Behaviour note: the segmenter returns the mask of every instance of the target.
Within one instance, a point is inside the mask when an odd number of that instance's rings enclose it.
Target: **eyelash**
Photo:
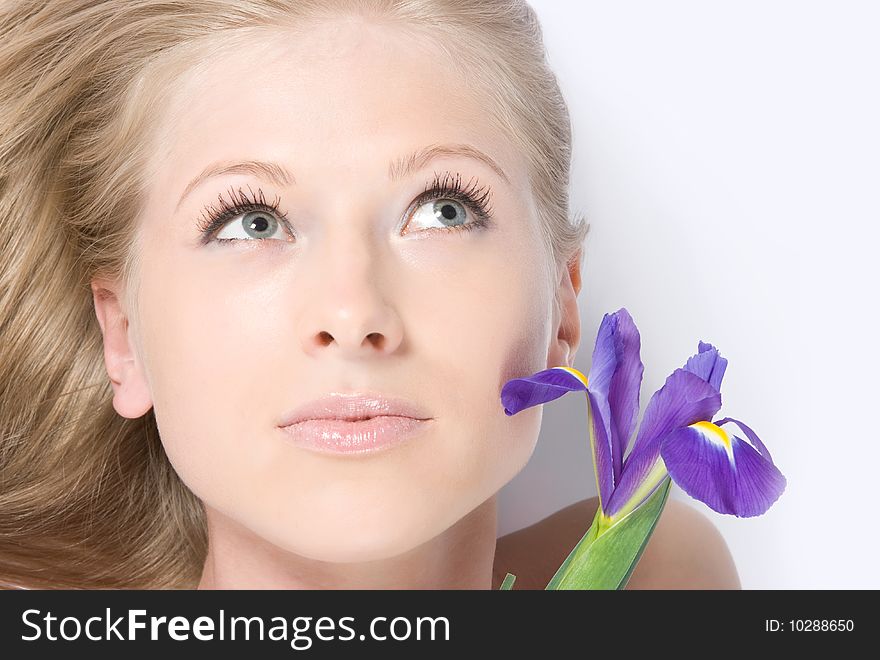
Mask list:
[[[462,187],[460,174],[453,175],[447,172],[442,175],[435,172],[433,181],[427,184],[424,191],[419,195],[409,209],[407,214],[428,200],[446,198],[453,199],[469,207],[475,214],[475,219],[467,223],[448,227],[433,227],[422,231],[448,231],[461,232],[487,227],[492,221],[491,190],[472,179],[466,187]],[[212,241],[223,243],[237,241],[243,239],[230,239],[212,238],[228,221],[247,213],[255,211],[267,211],[273,213],[283,224],[288,225],[286,214],[280,212],[280,197],[276,197],[271,203],[267,203],[262,190],[258,188],[258,192],[255,196],[249,185],[250,197],[240,188],[236,189],[229,187],[230,203],[222,195],[218,195],[219,208],[209,205],[205,207],[198,225],[204,245]],[[267,239],[255,239],[261,241]]]

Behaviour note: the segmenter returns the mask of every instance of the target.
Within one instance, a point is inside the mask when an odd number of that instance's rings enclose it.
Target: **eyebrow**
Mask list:
[[[430,145],[419,149],[410,154],[398,158],[389,163],[388,178],[392,181],[398,181],[421,169],[433,159],[443,157],[463,157],[478,161],[489,167],[502,179],[509,184],[510,180],[495,160],[472,145],[458,143]],[[216,177],[229,174],[247,174],[264,179],[280,187],[295,184],[295,178],[285,167],[277,163],[253,160],[231,162],[225,161],[211,164],[189,182],[177,203],[176,210],[180,208],[183,201],[193,190],[207,180]]]

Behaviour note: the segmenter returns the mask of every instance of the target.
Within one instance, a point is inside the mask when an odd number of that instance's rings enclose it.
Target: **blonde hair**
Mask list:
[[[152,410],[138,419],[123,418],[114,411],[90,283],[97,276],[122,279],[126,308],[131,311],[137,273],[136,222],[144,197],[146,155],[151,115],[194,61],[210,61],[211,48],[229,48],[229,37],[285,24],[297,30],[309,21],[356,14],[394,23],[404,29],[429,30],[442,48],[446,36],[454,46],[449,58],[488,98],[489,113],[525,156],[555,283],[563,266],[578,258],[589,226],[582,219],[569,217],[568,191],[571,150],[570,119],[555,77],[546,64],[541,27],[533,10],[522,0],[63,0],[6,0],[0,9],[0,373],[0,587],[57,588],[192,588],[197,585],[207,552],[207,532],[203,505],[178,477],[164,453]]]

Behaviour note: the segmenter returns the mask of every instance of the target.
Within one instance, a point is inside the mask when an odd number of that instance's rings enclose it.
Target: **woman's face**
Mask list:
[[[340,21],[313,28],[306,37],[264,36],[211,61],[204,75],[188,78],[159,121],[149,196],[142,218],[138,323],[131,342],[136,371],[115,389],[116,410],[132,412],[137,391],[147,411],[152,404],[166,453],[182,480],[208,507],[285,550],[327,561],[369,560],[396,555],[433,538],[492,496],[527,463],[539,432],[541,407],[507,418],[499,392],[506,380],[564,362],[551,309],[555,282],[549,281],[524,160],[488,122],[481,97],[457,79],[429,39],[366,23]],[[287,412],[331,393],[365,393],[407,398],[433,418],[415,436],[386,450],[362,455],[322,453],[297,445],[279,426]],[[435,199],[415,202],[435,176],[490,191],[491,221],[466,231],[454,225],[478,222],[479,212],[465,203],[445,202],[447,230],[433,212]],[[280,199],[277,212],[236,213],[205,243],[199,227],[207,206],[235,203],[240,188],[248,198]],[[191,182],[210,165],[260,161],[288,171],[290,179],[237,170]],[[406,157],[433,145],[468,145],[490,157],[504,174],[477,158],[449,153],[413,163]]]

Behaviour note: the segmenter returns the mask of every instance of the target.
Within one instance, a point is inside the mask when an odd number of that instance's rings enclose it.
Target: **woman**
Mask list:
[[[498,396],[507,379],[573,361],[581,337],[577,303],[585,223],[568,217],[569,117],[554,77],[546,66],[538,21],[525,2],[235,1],[75,0],[62,3],[14,2],[3,9],[0,59],[3,255],[0,365],[0,484],[0,582],[30,587],[263,588],[496,588],[507,569],[521,578],[517,588],[541,588],[588,525],[596,502],[587,500],[530,528],[496,541],[496,493],[527,463],[539,434],[541,408],[507,418]],[[630,586],[642,575],[671,575],[662,558],[715,543],[715,586],[738,586],[726,547],[706,518],[682,534],[683,507],[671,503]]]

